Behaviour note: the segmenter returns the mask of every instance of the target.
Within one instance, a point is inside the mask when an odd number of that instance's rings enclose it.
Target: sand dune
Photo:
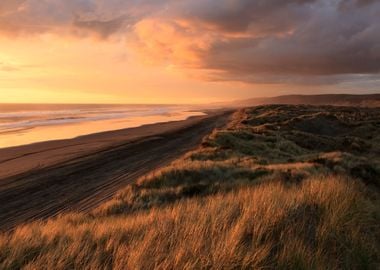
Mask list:
[[[70,213],[47,221],[28,223],[7,234],[0,234],[0,268],[9,269],[270,269],[379,269],[379,235],[380,110],[371,108],[291,105],[270,105],[243,109],[234,114],[228,124],[204,137],[200,146],[164,167],[147,174],[118,191],[114,197],[88,213]],[[180,152],[190,143],[195,145],[201,135],[207,133],[217,120],[221,126],[228,115],[211,117],[189,128],[143,141],[130,147],[125,146],[94,155],[88,162],[79,162],[75,170],[75,164],[67,164],[69,169],[57,168],[35,177],[30,176],[26,185],[32,187],[31,180],[44,184],[53,185],[50,190],[62,195],[61,190],[71,193],[55,199],[65,198],[73,204],[73,196],[81,196],[80,184],[94,193],[87,202],[92,203],[91,198],[105,198],[103,191],[108,191],[143,172],[145,166],[152,168],[169,160],[172,154]],[[60,205],[52,202],[52,198],[45,194],[50,207]],[[75,205],[86,208],[86,203],[82,201]],[[28,201],[14,197],[28,206]],[[108,182],[101,181],[98,177],[104,177]],[[32,194],[29,199],[37,200]]]

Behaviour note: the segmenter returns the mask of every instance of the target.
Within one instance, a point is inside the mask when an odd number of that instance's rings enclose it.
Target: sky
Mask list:
[[[0,102],[37,103],[203,103],[288,94],[360,93],[380,93],[380,1],[375,0],[114,0],[0,0]]]

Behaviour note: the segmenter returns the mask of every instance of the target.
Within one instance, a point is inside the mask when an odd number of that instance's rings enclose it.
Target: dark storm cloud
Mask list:
[[[176,0],[154,1],[150,0],[3,0],[0,3],[0,31],[9,34],[17,34],[49,32],[71,29],[70,33],[78,33],[74,29],[88,33],[94,33],[104,39],[112,35],[122,35],[135,36],[131,40],[142,53],[153,59],[181,67],[199,69],[206,73],[205,77],[214,80],[237,80],[255,83],[336,83],[367,78],[371,80],[377,80],[380,69],[380,1],[373,0]]]
[[[251,82],[296,82],[315,83],[319,81],[323,83],[329,82],[334,83],[350,79],[355,79],[357,74],[373,74],[377,75],[380,71],[380,1],[360,0],[300,0],[276,1],[272,0],[240,1],[215,1],[210,0],[201,2],[187,1],[176,7],[180,9],[174,12],[173,22],[178,25],[180,33],[196,32],[208,42],[207,46],[199,47],[195,43],[191,44],[199,58],[199,68],[216,71],[210,77],[229,80],[241,80]],[[184,27],[183,20],[187,21]],[[186,40],[186,34],[182,34]],[[171,46],[170,41],[167,46]]]
[[[273,32],[280,31],[287,28],[290,24],[302,18],[305,14],[304,9],[306,8],[305,4],[312,3],[316,0],[285,0],[281,1],[275,0],[242,0],[238,1],[224,0],[217,1],[215,0],[206,0],[204,1],[183,1],[177,4],[178,13],[183,17],[192,20],[210,24],[223,31],[239,32],[244,31],[248,31],[253,28],[261,32]]]

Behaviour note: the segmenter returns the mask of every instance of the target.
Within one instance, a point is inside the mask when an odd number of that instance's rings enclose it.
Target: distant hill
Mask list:
[[[254,98],[246,100],[234,101],[229,105],[240,107],[253,106],[271,104],[289,104],[296,105],[300,104],[317,105],[324,105],[347,106],[372,107],[380,107],[380,94],[359,95],[339,94],[327,94],[323,95],[287,95],[274,97],[262,98]]]

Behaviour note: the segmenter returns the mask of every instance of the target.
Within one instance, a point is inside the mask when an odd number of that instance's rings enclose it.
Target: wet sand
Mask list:
[[[200,116],[205,114],[201,112],[191,111],[177,111],[179,112],[159,113],[156,115],[134,116],[117,117],[112,119],[92,120],[83,120],[85,117],[73,117],[63,116],[61,124],[52,124],[52,122],[61,120],[60,118],[45,120],[34,121],[29,122],[30,126],[26,123],[21,124],[17,121],[13,124],[9,124],[7,129],[0,125],[0,148],[21,146],[34,143],[43,142],[50,140],[65,140],[96,133],[112,131],[123,129],[139,127],[143,125],[185,120],[192,116]],[[78,120],[79,122],[64,122],[70,119]],[[13,125],[13,129],[8,127]]]
[[[52,141],[10,148],[0,149],[0,230],[9,230],[20,224],[33,220],[48,218],[67,211],[88,211],[109,199],[119,190],[139,177],[172,161],[198,145],[203,137],[208,134],[215,128],[225,125],[232,112],[211,112],[207,115],[192,117],[187,120],[147,125],[135,128],[93,134],[67,140]]]

